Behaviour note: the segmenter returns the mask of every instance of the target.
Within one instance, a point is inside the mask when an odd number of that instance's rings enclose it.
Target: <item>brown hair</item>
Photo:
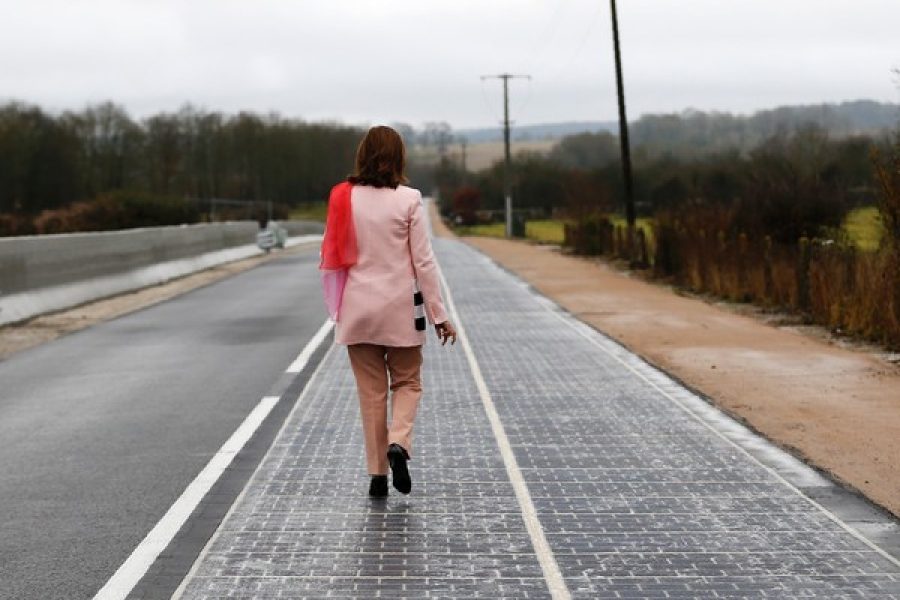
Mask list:
[[[387,126],[375,126],[370,129],[360,143],[357,150],[354,174],[346,178],[351,184],[368,185],[378,188],[388,187],[395,188],[399,185],[408,181],[404,175],[405,165],[405,149],[402,139],[397,131]]]

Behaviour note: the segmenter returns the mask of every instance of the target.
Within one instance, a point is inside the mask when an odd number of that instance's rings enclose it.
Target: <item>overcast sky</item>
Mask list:
[[[521,123],[616,119],[616,112],[609,1],[595,0],[0,0],[0,98],[25,100],[56,111],[108,99],[124,105],[136,116],[177,108],[187,101],[205,109],[271,111],[308,120],[328,119],[354,123],[449,121],[455,128],[495,125],[503,114],[499,81],[481,81],[480,75],[509,71],[533,76],[512,85],[512,118]],[[900,67],[900,0],[618,0],[629,117],[694,108],[747,112],[776,105],[866,98],[900,102],[899,80],[890,70]]]

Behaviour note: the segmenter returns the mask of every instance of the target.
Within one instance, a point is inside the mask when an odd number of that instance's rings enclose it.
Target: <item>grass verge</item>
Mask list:
[[[855,246],[863,251],[870,252],[878,249],[884,234],[884,227],[877,207],[871,206],[856,208],[849,212],[845,218],[842,226]]]
[[[311,202],[313,203],[303,204],[290,210],[288,220],[310,220],[322,222],[326,222],[327,210],[327,202]]]

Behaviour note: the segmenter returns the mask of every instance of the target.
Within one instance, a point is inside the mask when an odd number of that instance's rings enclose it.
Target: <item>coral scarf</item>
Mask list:
[[[353,224],[351,201],[352,184],[346,181],[334,186],[330,193],[326,225],[321,251],[320,269],[324,296],[329,315],[336,322],[339,318],[342,298],[349,268],[356,263],[358,252],[355,232]]]

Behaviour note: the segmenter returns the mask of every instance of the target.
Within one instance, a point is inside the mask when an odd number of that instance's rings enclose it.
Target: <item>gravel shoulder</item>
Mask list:
[[[706,396],[709,400],[777,444],[900,516],[900,367],[876,353],[848,347],[799,327],[775,325],[740,308],[734,309],[677,293],[671,288],[632,277],[600,261],[564,255],[556,247],[490,238],[463,238],[469,243],[578,317]],[[434,218],[434,228],[437,235],[454,235]]]

